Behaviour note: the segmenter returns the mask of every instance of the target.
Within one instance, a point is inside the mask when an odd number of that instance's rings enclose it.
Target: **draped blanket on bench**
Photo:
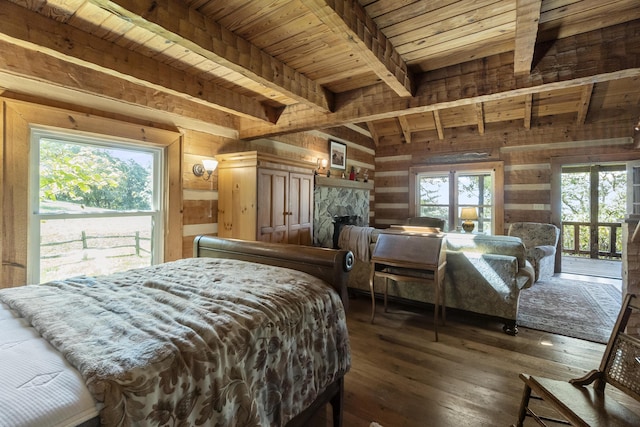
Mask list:
[[[337,293],[321,280],[298,271],[228,259],[193,258],[96,278],[83,277],[37,285],[1,290],[0,299],[27,319],[82,375],[96,400],[104,404],[100,414],[102,425],[158,424],[213,425],[282,425],[306,407],[331,383],[345,374],[350,368],[349,344],[343,306]]]

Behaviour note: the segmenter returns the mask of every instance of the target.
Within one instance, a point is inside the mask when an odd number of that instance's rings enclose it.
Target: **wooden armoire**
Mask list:
[[[314,164],[310,162],[298,161],[255,151],[215,155],[218,162],[218,236],[227,238],[307,245],[313,245],[313,206]]]

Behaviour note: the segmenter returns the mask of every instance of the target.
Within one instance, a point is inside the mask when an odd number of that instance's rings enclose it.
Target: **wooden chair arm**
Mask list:
[[[586,386],[599,379],[603,376],[602,372],[596,369],[589,372],[582,377],[574,379],[569,380],[569,383],[578,386]]]

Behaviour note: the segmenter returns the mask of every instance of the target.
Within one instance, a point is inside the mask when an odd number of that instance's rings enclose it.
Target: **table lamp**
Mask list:
[[[478,215],[476,207],[466,207],[461,209],[460,219],[463,219],[462,227],[465,232],[470,233],[472,232],[475,226],[473,221],[478,219]]]

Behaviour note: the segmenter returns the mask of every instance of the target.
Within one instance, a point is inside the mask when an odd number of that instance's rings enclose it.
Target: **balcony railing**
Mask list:
[[[581,256],[585,256],[595,259],[601,258],[610,259],[617,259],[621,258],[622,250],[622,223],[597,223],[593,224],[588,222],[562,222],[561,238],[562,240],[562,253],[566,255]]]

